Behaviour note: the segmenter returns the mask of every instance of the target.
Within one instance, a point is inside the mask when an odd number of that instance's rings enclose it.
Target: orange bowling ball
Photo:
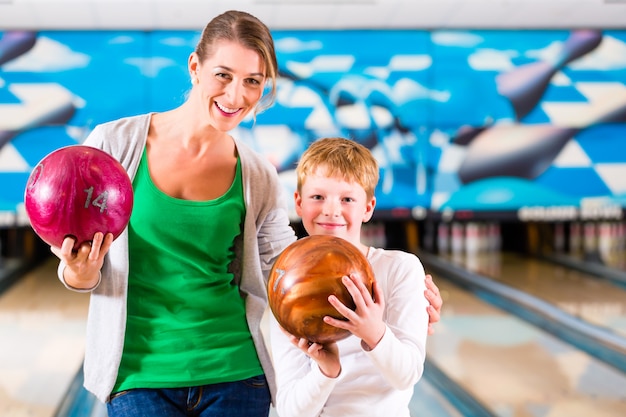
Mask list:
[[[350,294],[342,282],[342,277],[351,274],[358,275],[371,294],[374,277],[370,264],[357,247],[344,239],[332,236],[316,235],[303,238],[291,244],[277,258],[270,272],[268,286],[268,299],[270,308],[278,323],[292,335],[322,344],[343,339],[350,335],[349,331],[323,323],[323,316],[331,316],[338,319],[345,319],[328,301],[329,295],[333,294],[345,305],[354,310],[356,307]]]

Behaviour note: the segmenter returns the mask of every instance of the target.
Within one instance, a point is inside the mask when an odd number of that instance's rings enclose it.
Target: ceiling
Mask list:
[[[613,28],[626,29],[626,0],[0,0],[0,31],[16,29],[41,30],[84,30],[130,29],[137,30],[175,29],[201,29],[214,15],[229,9],[247,10],[260,18],[272,29],[342,29],[365,28],[407,28],[430,29],[455,28],[569,28],[586,27],[608,29]]]

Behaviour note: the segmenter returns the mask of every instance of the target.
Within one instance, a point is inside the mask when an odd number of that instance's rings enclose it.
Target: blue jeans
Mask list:
[[[240,381],[205,385],[196,387],[182,388],[152,389],[133,389],[113,394],[111,399],[107,404],[108,417],[172,417],[179,416],[216,417],[265,417],[269,416],[270,398],[269,387],[264,375],[261,375]]]

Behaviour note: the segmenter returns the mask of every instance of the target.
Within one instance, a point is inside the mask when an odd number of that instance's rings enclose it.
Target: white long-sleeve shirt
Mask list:
[[[322,374],[316,363],[291,343],[281,330],[274,317],[270,317],[270,332],[271,348],[278,388],[276,410],[280,417],[302,417],[313,416],[336,417],[379,416],[410,417],[408,405],[413,394],[413,389],[423,372],[428,324],[427,301],[424,295],[425,285],[425,274],[422,264],[415,255],[400,251],[369,248],[368,259],[385,298],[385,309],[383,318],[387,326],[384,336],[376,347],[369,351],[363,349],[360,338],[351,336],[338,342],[341,364],[341,374],[336,378],[329,378]]]

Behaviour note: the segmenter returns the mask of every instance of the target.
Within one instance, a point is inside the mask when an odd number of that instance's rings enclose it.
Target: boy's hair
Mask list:
[[[373,198],[379,178],[379,169],[377,161],[369,149],[353,140],[339,137],[328,137],[315,140],[302,155],[296,169],[297,177],[297,188],[299,192],[308,175],[314,174],[318,167],[322,167],[326,169],[325,175],[331,177],[341,177],[349,182],[356,182],[364,189],[368,198]]]

